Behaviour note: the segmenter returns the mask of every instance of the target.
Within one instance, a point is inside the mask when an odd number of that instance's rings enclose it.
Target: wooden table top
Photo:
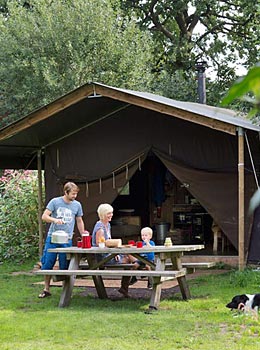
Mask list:
[[[132,253],[139,254],[152,252],[157,253],[164,253],[185,252],[199,250],[204,249],[204,245],[195,244],[197,245],[175,245],[169,246],[159,245],[151,247],[145,246],[141,248],[134,247],[127,247],[123,246],[116,248],[101,248],[97,247],[87,248],[70,247],[64,248],[53,248],[47,250],[50,252],[62,253],[79,254],[101,254],[105,253],[116,254],[130,254]]]

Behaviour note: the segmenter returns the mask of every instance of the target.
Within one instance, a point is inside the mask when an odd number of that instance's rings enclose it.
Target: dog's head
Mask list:
[[[238,295],[233,297],[231,301],[232,302],[229,302],[226,306],[227,308],[234,309],[241,309],[241,305],[245,305],[245,304],[249,299],[247,295],[243,294],[244,295]]]

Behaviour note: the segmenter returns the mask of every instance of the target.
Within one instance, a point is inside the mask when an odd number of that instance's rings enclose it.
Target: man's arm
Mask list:
[[[76,217],[76,219],[77,227],[81,235],[83,234],[85,229],[84,227],[84,223],[82,217]]]
[[[63,220],[62,219],[58,219],[51,216],[52,212],[48,209],[44,209],[46,210],[44,211],[42,216],[42,220],[47,223],[52,223],[56,224],[61,225],[63,224]]]

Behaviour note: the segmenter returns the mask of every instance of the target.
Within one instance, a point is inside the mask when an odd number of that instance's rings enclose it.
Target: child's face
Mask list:
[[[149,241],[151,238],[151,234],[148,232],[145,231],[141,233],[142,240],[145,241]]]

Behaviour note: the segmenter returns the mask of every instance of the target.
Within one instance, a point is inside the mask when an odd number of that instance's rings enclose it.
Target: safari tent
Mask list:
[[[77,89],[10,125],[0,130],[0,156],[1,168],[38,169],[40,175],[43,168],[45,175],[46,201],[60,193],[61,185],[68,180],[76,182],[81,188],[78,200],[82,201],[87,227],[91,227],[96,219],[96,207],[103,202],[113,203],[122,189],[132,177],[142,171],[148,157],[153,157],[159,160],[163,165],[189,192],[211,216],[238,251],[240,264],[244,264],[244,257],[253,260],[260,260],[260,249],[255,249],[257,245],[257,230],[252,230],[253,219],[247,213],[250,198],[257,188],[257,175],[259,171],[260,150],[259,135],[260,128],[247,120],[238,117],[234,111],[195,103],[177,101],[149,93],[127,90],[104,85],[99,83],[89,83]],[[138,189],[135,194],[136,204],[145,211],[149,211],[145,197],[138,199]],[[149,217],[144,224],[152,224]],[[140,187],[147,185],[143,183]]]

